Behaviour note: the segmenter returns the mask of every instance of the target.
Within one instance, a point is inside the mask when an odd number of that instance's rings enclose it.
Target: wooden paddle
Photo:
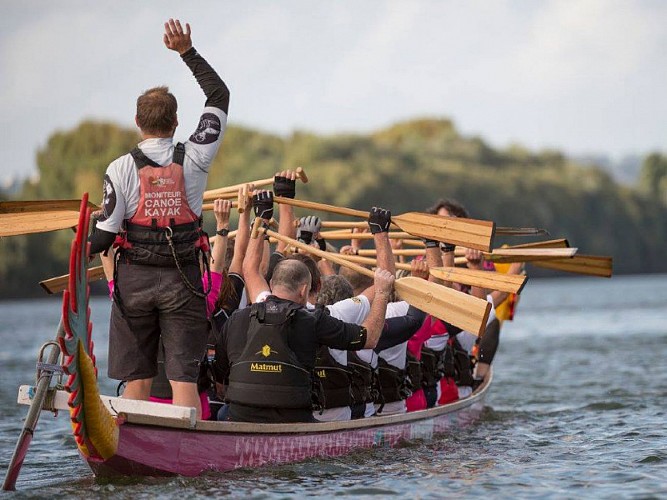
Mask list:
[[[262,179],[255,181],[251,181],[235,185],[205,191],[203,197],[203,201],[213,201],[219,198],[227,199],[228,198],[235,198],[239,188],[243,187],[248,184],[254,184],[255,188],[264,187],[262,186],[272,185],[274,181],[274,177],[269,177],[271,178]],[[299,167],[296,170],[297,177],[304,183],[308,183],[309,181],[306,173],[303,168]]]
[[[407,277],[395,281],[394,287],[400,298],[421,310],[470,332],[480,335],[485,329],[491,306],[488,302],[419,278]],[[299,249],[343,266],[370,277],[374,276],[374,272],[348,261],[337,254],[322,251],[313,247],[263,228],[258,228],[260,221],[256,220],[253,230],[253,237],[261,232]]]
[[[429,270],[430,274],[445,281],[451,281],[477,287],[511,293],[520,293],[527,282],[528,277],[524,275],[511,275],[492,271],[468,269],[452,267],[436,267]]]
[[[476,286],[487,289],[503,291],[511,293],[519,293],[524,287],[528,277],[524,275],[509,275],[492,271],[476,270],[452,267],[437,267],[430,269],[430,273],[434,276],[445,281],[451,281],[472,286]],[[377,266],[377,261],[372,258],[341,254],[335,254],[349,261],[365,265]],[[396,269],[411,270],[410,264],[396,263]]]
[[[578,254],[569,259],[541,261],[530,262],[531,264],[539,267],[572,273],[593,276],[611,278],[613,271],[613,266],[612,257],[606,256],[582,255]]]
[[[68,287],[69,279],[69,274],[68,274],[44,280],[39,282],[40,286],[49,294],[59,293],[63,291]],[[106,277],[105,276],[103,266],[88,268],[87,274],[89,282],[100,280]]]
[[[12,201],[0,202],[0,237],[43,232],[74,227],[78,224],[80,200],[29,200],[25,201]],[[89,203],[90,208],[97,209],[94,204]]]
[[[440,216],[414,212],[392,215],[392,222],[403,231],[422,238],[443,241],[472,248],[489,251],[492,245],[495,226],[494,222],[462,218]],[[311,210],[329,212],[342,215],[367,219],[369,212],[314,202],[280,197],[274,197],[274,202],[281,203]]]
[[[517,247],[505,247],[493,250],[491,253],[485,252],[483,254],[486,260],[491,260],[494,262],[524,262],[533,260],[560,259],[568,258],[572,256],[576,253],[576,249],[566,247],[546,246],[539,246],[533,247],[521,245]],[[393,251],[394,255],[413,256],[425,255],[425,250],[419,249],[399,249]],[[359,255],[364,256],[372,256],[376,255],[376,249],[359,249]],[[465,254],[465,248],[457,247],[454,254],[458,257],[463,257]]]
[[[490,253],[484,253],[484,258],[493,262],[503,263],[526,262],[561,259],[566,259],[575,255],[578,249],[574,248],[521,248],[517,249],[513,248],[499,248]]]
[[[0,237],[46,232],[74,227],[78,224],[80,200],[28,200],[24,201],[14,201],[0,202]],[[203,201],[212,201],[218,198],[227,198],[216,193],[228,193],[230,198],[235,198],[239,187],[245,186],[248,182],[215,190],[204,191]],[[309,178],[300,166],[296,171],[298,178],[307,183]],[[256,186],[270,184],[274,182],[274,177],[253,182]],[[89,201],[89,205],[94,211],[100,208]],[[212,204],[204,205],[203,210],[212,210]]]
[[[398,256],[416,256],[425,255],[425,251],[421,249],[393,249],[392,251],[393,255]],[[363,256],[375,256],[377,252],[376,249],[358,249],[358,255]]]
[[[529,228],[499,227],[495,227],[495,235],[505,235],[526,236],[548,234],[547,229]],[[367,224],[363,222],[341,221],[322,221],[322,228],[348,229],[357,228],[366,228]],[[295,221],[295,225],[298,225],[298,221]]]
[[[525,248],[523,249],[534,248],[566,248],[571,247],[567,239],[553,239],[555,240],[550,240],[534,242],[516,245],[507,246],[506,248],[514,249]]]

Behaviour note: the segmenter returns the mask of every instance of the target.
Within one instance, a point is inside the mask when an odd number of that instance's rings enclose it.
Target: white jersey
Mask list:
[[[472,333],[467,331],[463,331],[457,335],[457,339],[462,348],[466,350],[468,354],[472,354],[473,348],[478,337]],[[487,327],[495,317],[495,309],[493,305],[493,299],[491,295],[487,295],[487,300],[491,305],[491,309],[487,323]]]
[[[362,324],[370,310],[370,302],[366,296],[362,295],[340,301],[328,306],[326,306],[331,316],[347,323]],[[347,406],[326,409],[321,412],[315,410],[313,413],[314,418],[320,421],[343,421],[351,419],[351,408]],[[329,348],[329,352],[336,362],[347,367],[347,351]],[[307,307],[311,309],[315,307],[308,302]]]
[[[185,149],[183,172],[186,194],[189,207],[197,215],[201,215],[204,193],[206,186],[209,168],[220,146],[227,123],[227,114],[217,107],[205,107],[201,116],[198,128],[184,145]],[[104,179],[104,197],[102,205],[103,214],[96,227],[105,231],[115,233],[119,231],[123,220],[131,218],[137,210],[140,197],[140,184],[138,172],[134,159],[129,153],[112,162],[107,169]],[[174,148],[173,138],[150,138],[137,145],[147,157],[158,164],[165,166],[172,163]]]
[[[406,366],[407,352],[407,341],[379,352],[379,357],[381,357],[390,365],[398,368],[404,370]],[[408,315],[409,303],[403,301],[389,303],[387,306],[386,319]],[[396,414],[406,413],[407,410],[405,400],[401,400],[385,404],[380,415],[382,416]],[[374,405],[375,409],[379,409],[380,405]]]

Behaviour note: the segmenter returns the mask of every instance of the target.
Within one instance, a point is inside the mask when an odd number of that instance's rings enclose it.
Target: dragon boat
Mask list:
[[[68,377],[63,391],[47,387],[22,386],[19,390],[19,403],[32,405],[37,412],[49,410],[69,410],[73,435],[80,454],[97,477],[196,475],[212,471],[218,472],[294,462],[317,457],[335,457],[366,448],[395,446],[403,442],[418,439],[427,439],[471,423],[479,418],[493,377],[491,372],[471,396],[440,407],[403,414],[340,422],[285,424],[264,424],[206,421],[196,420],[196,409],[100,395],[88,303],[89,295],[87,272],[89,257],[87,239],[90,211],[85,195],[82,203],[77,234],[72,244],[69,285],[63,296],[63,309],[59,345],[63,353],[62,370]],[[20,438],[4,486],[15,484],[33,429],[28,429],[27,441]]]

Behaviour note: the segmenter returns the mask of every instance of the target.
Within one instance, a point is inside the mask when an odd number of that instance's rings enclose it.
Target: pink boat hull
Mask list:
[[[483,394],[466,404],[462,401],[451,405],[451,411],[447,411],[446,407],[407,414],[415,417],[420,413],[425,418],[390,424],[323,432],[266,434],[262,433],[235,433],[186,430],[126,423],[121,425],[117,454],[106,461],[87,459],[90,466],[97,477],[136,476],[167,476],[171,475],[196,476],[209,471],[221,472],[242,468],[251,468],[296,462],[318,457],[334,457],[344,455],[356,450],[377,447],[393,447],[400,443],[418,439],[426,439],[469,424],[478,418],[483,408]],[[298,423],[293,426],[298,431]]]

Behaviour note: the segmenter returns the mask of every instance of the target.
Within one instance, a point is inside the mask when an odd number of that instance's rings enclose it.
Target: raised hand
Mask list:
[[[230,200],[220,199],[216,199],[214,202],[214,213],[216,220],[218,230],[225,228],[228,228],[229,224],[230,214],[232,206],[232,202]]]
[[[394,275],[388,271],[383,269],[378,268],[375,270],[374,281],[375,291],[376,295],[383,295],[388,297],[392,292],[395,279]]]
[[[308,216],[306,217],[301,217],[299,220],[297,239],[307,244],[310,244],[312,240],[318,238],[321,227],[321,220],[316,216]]]
[[[295,198],[296,184],[296,172],[291,170],[285,170],[275,175],[274,180],[273,187],[274,195],[292,199]]]
[[[421,260],[413,259],[410,264],[411,264],[411,276],[420,278],[428,280],[429,276],[429,266],[425,260]]]
[[[255,193],[252,200],[255,213],[256,216],[268,221],[273,217],[274,210],[273,205],[273,192],[264,190],[255,191]]]
[[[373,207],[370,212],[369,215],[368,223],[371,233],[374,234],[385,232],[388,232],[391,222],[391,212],[388,210],[376,207]]]
[[[475,269],[482,269],[483,260],[484,258],[482,253],[480,250],[465,248],[465,256],[467,260],[467,264],[468,268]]]
[[[341,247],[339,251],[340,254],[347,255],[358,255],[358,250],[354,247],[351,245],[346,245],[342,247]]]
[[[191,32],[190,25],[187,23],[184,31],[179,20],[169,19],[169,21],[164,23],[165,29],[165,33],[163,38],[165,45],[168,49],[176,51],[181,55],[188,51],[192,47]]]
[[[253,193],[255,188],[254,189],[254,184],[251,183],[241,187],[240,186],[238,191],[239,209],[239,213],[245,213],[252,208],[252,197],[247,195],[249,193]]]

